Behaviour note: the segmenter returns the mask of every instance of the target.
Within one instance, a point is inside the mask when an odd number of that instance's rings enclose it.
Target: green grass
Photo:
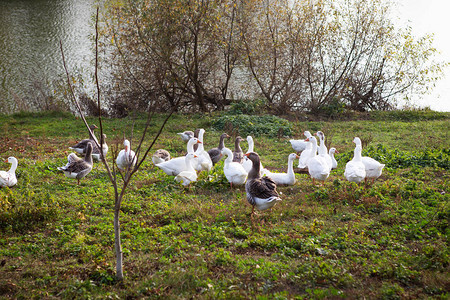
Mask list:
[[[394,120],[391,113],[375,113],[371,120],[320,122],[289,122],[294,136],[299,139],[303,130],[323,130],[332,145],[341,152],[337,157],[339,165],[323,186],[314,187],[306,173],[297,173],[295,186],[278,188],[283,200],[271,211],[260,213],[253,229],[243,187],[231,190],[224,177],[221,162],[208,174],[200,174],[198,182],[185,189],[147,160],[134,178],[122,205],[121,218],[125,281],[117,284],[114,277],[113,212],[113,191],[102,164],[96,164],[93,171],[77,186],[75,180],[64,177],[56,168],[66,163],[70,145],[88,135],[81,121],[68,114],[47,113],[0,116],[0,148],[1,158],[16,156],[19,161],[17,187],[0,189],[0,298],[152,298],[175,299],[195,298],[206,299],[307,299],[350,298],[393,299],[414,298],[445,299],[449,296],[449,267],[448,222],[450,218],[449,195],[449,114],[423,118],[415,111],[413,120]],[[212,125],[219,116],[174,115],[152,151],[164,147],[175,157],[185,153],[185,145],[175,133],[202,127],[206,129],[205,148],[216,147],[221,131],[212,129]],[[372,156],[386,164],[383,174],[373,185],[366,188],[348,183],[343,176],[345,164],[352,155],[352,138],[357,135],[365,142],[363,154]],[[255,136],[255,149],[261,156],[265,167],[283,171],[286,167],[288,154],[292,152],[288,137]],[[120,144],[124,133],[129,137],[133,131],[132,146],[136,144],[145,123],[145,117],[139,116],[135,119],[104,119],[103,123],[110,147]],[[159,114],[152,122],[149,134],[154,134],[165,116]],[[0,162],[0,170],[9,169],[9,164]],[[228,139],[225,144],[232,149],[234,143]],[[88,122],[98,124],[97,118],[90,118]],[[147,146],[151,141],[150,137],[144,141]],[[234,128],[234,134],[243,134]]]

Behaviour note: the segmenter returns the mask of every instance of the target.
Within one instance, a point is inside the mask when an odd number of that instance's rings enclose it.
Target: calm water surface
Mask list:
[[[64,78],[64,73],[58,41],[62,41],[69,70],[73,76],[78,73],[83,77],[85,84],[92,86],[92,77],[93,67],[91,63],[93,58],[92,47],[92,37],[94,33],[94,27],[93,16],[95,12],[97,0],[0,0],[0,113],[9,113],[22,109],[14,103],[21,103],[16,99],[29,99],[37,96],[39,87],[49,90],[54,86],[50,83],[59,78]],[[447,90],[440,89],[440,97],[432,96],[428,99],[418,99],[420,105],[430,105],[432,109],[450,111],[450,102],[447,83],[442,81],[439,85],[444,86]]]
[[[0,112],[10,112],[18,109],[14,103],[14,99],[30,97],[34,88],[32,84],[37,82],[49,86],[48,83],[60,77],[64,72],[59,45],[60,39],[63,44],[67,64],[70,72],[80,72],[88,81],[92,70],[91,61],[93,57],[91,50],[92,38],[95,30],[92,16],[95,12],[94,0],[54,0],[0,0]]]

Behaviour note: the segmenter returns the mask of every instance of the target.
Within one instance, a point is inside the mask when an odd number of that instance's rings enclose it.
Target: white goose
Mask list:
[[[200,142],[196,151],[195,150],[196,159],[194,159],[194,168],[196,171],[200,171],[205,170],[209,172],[212,168],[213,167],[213,163],[210,156],[204,149],[203,138],[205,131],[204,129],[200,129],[198,139]]]
[[[273,173],[267,170],[263,174],[269,177],[278,185],[292,185],[296,182],[294,170],[293,172],[293,163],[295,159],[300,157],[295,153],[291,153],[288,157],[288,162],[287,173]]]
[[[337,162],[334,155],[337,153],[338,155],[339,153],[339,151],[333,147],[329,149],[329,156],[331,157],[332,161],[332,169],[336,169],[337,167]]]
[[[302,169],[307,167],[307,162],[311,156],[312,148],[312,144],[310,143],[309,142],[306,148],[300,155],[298,167]],[[310,137],[312,136],[310,132],[309,131],[305,131],[304,134],[306,137],[305,141]],[[317,150],[316,151],[317,153]]]
[[[14,157],[10,156],[7,160],[4,161],[10,163],[11,165],[10,169],[7,171],[0,171],[0,187],[11,187],[17,184],[17,179],[15,173],[16,170],[18,165],[18,160]]]
[[[242,164],[247,173],[250,172],[251,169],[253,164],[251,160],[246,156],[244,156],[244,160]],[[254,152],[254,141],[252,137],[248,135],[246,139],[248,143],[248,149],[246,153]],[[262,173],[264,169],[262,165],[262,163],[260,163],[260,166],[261,176],[264,174]]]
[[[331,157],[328,152],[328,150],[325,144],[325,136],[323,132],[321,131],[319,131],[314,134],[318,137],[319,137],[319,142],[318,155],[323,157],[327,163],[331,171],[333,164],[332,158]]]
[[[365,179],[364,179],[366,183],[368,179],[371,179],[373,184],[375,180],[376,179],[381,176],[383,168],[385,167],[385,164],[382,164],[376,160],[370,157],[364,156],[362,156],[361,160],[365,167],[366,174]],[[360,139],[361,138],[357,137],[354,140],[355,144],[361,146],[362,149],[362,144]]]
[[[188,153],[185,157],[185,162],[186,166],[185,170],[180,172],[175,178],[176,181],[181,183],[183,186],[187,186],[192,182],[196,181],[197,179],[197,173],[193,166],[194,162],[194,160],[197,156],[193,153]]]
[[[302,152],[303,151],[307,148],[309,143],[303,139],[296,140],[294,139],[290,139],[289,142],[290,142],[293,149],[298,153]]]
[[[175,176],[179,174],[181,172],[186,170],[185,156],[174,158],[173,159],[163,162],[156,164],[156,166],[163,170],[167,175]],[[193,145],[197,143],[200,143],[197,138],[191,138],[187,144],[187,150],[188,154],[190,153],[194,153]]]
[[[327,179],[330,173],[330,169],[326,161],[323,156],[316,155],[317,147],[317,142],[316,137],[312,136],[305,139],[310,142],[311,142],[312,146],[310,153],[310,156],[307,162],[308,171],[313,181],[314,186],[315,184],[315,180],[324,181]]]
[[[225,160],[223,168],[224,174],[227,179],[230,183],[230,186],[237,185],[243,185],[245,182],[247,178],[247,173],[241,164],[237,162],[233,162],[233,154],[231,150],[225,147],[222,150],[223,155],[226,155],[227,157]]]
[[[362,148],[360,140],[358,137],[355,137],[353,141],[356,145],[354,151],[354,155],[353,159],[348,162],[347,163],[345,169],[344,175],[347,180],[351,182],[359,183],[365,179],[366,175],[365,167],[362,161],[362,155],[361,157]]]
[[[125,139],[123,144],[124,144],[125,149],[122,149],[119,153],[116,159],[116,163],[118,168],[123,171],[127,170],[128,166],[130,170],[133,168],[136,162],[137,158],[135,153],[131,148],[129,140]]]

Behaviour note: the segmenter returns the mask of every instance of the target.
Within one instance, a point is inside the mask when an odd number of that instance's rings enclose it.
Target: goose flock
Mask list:
[[[254,142],[252,136],[247,136],[248,149],[245,155],[241,147],[241,142],[246,140],[239,136],[235,138],[233,151],[225,146],[225,140],[231,137],[226,132],[220,136],[218,146],[205,152],[203,140],[205,129],[198,129],[194,131],[186,131],[178,133],[183,141],[187,142],[187,155],[171,159],[166,150],[160,149],[156,151],[153,157],[161,157],[161,161],[154,161],[155,165],[169,175],[175,176],[175,180],[187,186],[192,182],[197,180],[197,172],[210,171],[217,162],[224,158],[223,171],[225,177],[232,187],[245,185],[247,201],[252,207],[252,214],[254,209],[263,210],[271,208],[281,199],[276,190],[277,185],[294,185],[296,181],[294,170],[294,162],[298,159],[298,167],[308,171],[314,185],[317,181],[324,182],[329,176],[331,171],[337,168],[337,162],[334,155],[339,153],[336,148],[327,149],[325,142],[325,134],[320,130],[313,135],[308,131],[303,132],[306,138],[302,140],[290,140],[292,147],[296,152],[288,155],[286,174],[273,172],[263,167],[260,156],[254,150]],[[369,157],[361,157],[361,141],[357,136],[354,140],[356,145],[354,158],[347,164],[345,176],[348,181],[359,183],[363,180],[371,179],[373,181],[380,176],[384,165]],[[167,158],[163,162],[160,154],[164,151]],[[357,164],[358,158],[361,164]]]
[[[244,139],[237,135],[233,151],[225,146],[225,140],[231,137],[225,133],[220,136],[218,146],[206,151],[203,142],[205,132],[204,128],[193,131],[185,131],[178,134],[187,145],[187,154],[183,156],[172,158],[167,150],[159,149],[152,155],[152,163],[170,176],[174,176],[175,180],[187,188],[193,182],[197,181],[198,173],[204,171],[208,172],[224,157],[223,170],[224,174],[231,187],[245,185],[246,197],[248,202],[252,207],[252,214],[254,209],[263,210],[270,209],[281,199],[276,189],[278,185],[294,185],[296,181],[294,170],[294,162],[298,159],[298,167],[307,170],[315,186],[316,181],[323,182],[329,177],[331,171],[337,168],[337,162],[334,155],[340,153],[334,148],[327,149],[325,142],[325,134],[320,130],[313,135],[308,131],[303,132],[306,138],[302,140],[289,140],[295,152],[288,155],[286,173],[274,173],[263,167],[260,156],[254,150],[254,142],[252,136],[247,136],[248,150],[245,155],[240,145]],[[70,148],[76,152],[68,155],[66,165],[58,168],[66,177],[76,179],[78,184],[93,168],[93,160],[101,160],[107,153],[106,135],[102,135],[100,150],[95,136],[91,135]],[[358,183],[369,180],[373,182],[380,176],[385,165],[372,158],[362,156],[362,144],[360,138],[355,137],[353,141],[355,145],[353,159],[346,163],[344,176],[348,181]],[[136,153],[131,149],[130,140],[124,139],[124,149],[119,152],[116,158],[116,164],[119,170],[124,171],[129,170],[135,166],[137,159]],[[0,171],[0,187],[10,187],[17,184],[17,179],[15,174],[18,164],[17,158],[9,157],[6,162],[12,164],[9,171]],[[93,133],[97,126],[91,125],[89,131]],[[76,153],[84,155],[84,157],[79,157]]]

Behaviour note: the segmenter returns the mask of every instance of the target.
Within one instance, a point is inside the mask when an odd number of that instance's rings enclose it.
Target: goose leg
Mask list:
[[[254,206],[252,206],[252,211],[250,215],[251,220],[252,228],[254,227],[254,218],[253,220],[254,212]]]

